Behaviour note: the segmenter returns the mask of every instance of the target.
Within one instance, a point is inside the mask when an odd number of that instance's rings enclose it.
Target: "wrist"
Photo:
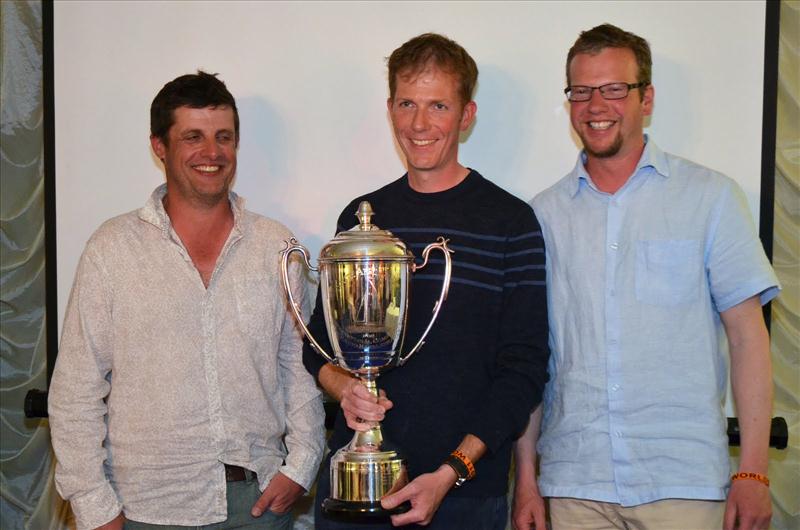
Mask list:
[[[456,483],[458,479],[458,475],[453,468],[446,464],[441,464],[440,466],[434,473],[440,476],[442,481],[447,483],[448,488],[452,488]]]
[[[459,450],[454,450],[447,458],[443,464],[450,467],[457,476],[455,487],[460,487],[467,481],[473,479],[476,473],[474,465],[469,457]]]
[[[530,465],[531,466],[525,465],[527,466],[515,466],[515,483],[530,485],[531,483],[536,486],[536,470],[534,466]]]
[[[520,491],[536,493],[538,496],[539,492],[537,481],[533,478],[527,477],[521,478],[517,477],[515,480],[515,491]]]
[[[761,483],[767,487],[769,487],[770,482],[767,476],[763,474],[752,472],[736,472],[731,477],[731,481],[732,483],[738,480],[756,481]]]
[[[756,473],[766,475],[768,471],[769,460],[765,458],[748,458],[743,455],[739,460],[737,468],[738,472]]]

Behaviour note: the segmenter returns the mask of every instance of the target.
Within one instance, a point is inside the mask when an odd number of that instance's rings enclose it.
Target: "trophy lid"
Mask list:
[[[374,213],[369,201],[362,201],[355,215],[359,220],[359,224],[347,231],[340,232],[324,246],[320,253],[319,262],[326,262],[348,260],[361,260],[365,258],[383,260],[396,260],[409,261],[413,260],[413,254],[407,249],[405,244],[388,230],[382,230],[370,221]]]

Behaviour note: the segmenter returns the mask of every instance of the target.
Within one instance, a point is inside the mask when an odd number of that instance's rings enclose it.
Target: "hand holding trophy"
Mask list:
[[[370,223],[373,212],[369,202],[363,201],[358,208],[359,225],[348,231],[341,232],[320,251],[319,269],[311,266],[307,249],[291,238],[282,254],[281,270],[285,289],[294,315],[313,348],[329,362],[357,376],[377,399],[376,377],[385,369],[394,365],[401,366],[422,346],[446,298],[449,287],[452,265],[447,241],[441,237],[422,251],[422,265],[415,265],[413,255],[399,239]],[[390,511],[381,508],[380,501],[382,497],[403,487],[408,481],[404,460],[397,452],[385,447],[380,425],[377,421],[369,430],[357,432],[351,442],[336,452],[331,461],[331,497],[324,501],[322,510],[333,515],[362,518],[381,518],[407,510],[408,506]],[[432,318],[415,346],[404,355],[400,353],[404,338],[410,291],[410,274],[426,266],[430,250],[441,250],[445,258],[445,271],[439,298],[434,306]],[[303,255],[306,266],[313,272],[319,272],[323,310],[329,339],[334,355],[325,351],[310,333],[303,321],[298,303],[293,298],[289,284],[288,263],[290,255],[296,250]]]

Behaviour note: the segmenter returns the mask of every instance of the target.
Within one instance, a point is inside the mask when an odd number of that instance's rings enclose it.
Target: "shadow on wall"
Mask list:
[[[524,166],[524,157],[536,140],[534,136],[535,106],[537,95],[523,82],[508,71],[491,64],[480,64],[480,80],[477,87],[475,97],[479,102],[476,122],[469,137],[469,142],[464,144],[462,157],[466,163],[472,164],[489,179],[524,200],[530,199],[522,192],[523,186],[515,186],[515,182],[520,182],[519,168]]]

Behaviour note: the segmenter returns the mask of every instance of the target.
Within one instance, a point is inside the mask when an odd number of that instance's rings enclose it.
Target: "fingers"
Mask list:
[[[402,488],[401,490],[393,494],[388,495],[384,496],[381,500],[381,506],[385,509],[390,510],[395,508],[410,498],[410,496],[406,494],[406,488]]]
[[[530,504],[527,504],[519,507],[515,506],[512,513],[513,526],[514,530],[529,530],[532,528],[539,530],[545,530],[543,513],[538,513],[535,506]]]
[[[733,483],[729,492],[726,504],[723,525],[724,530],[764,530],[769,527],[772,509],[769,489],[762,484],[754,481],[740,480]]]
[[[255,517],[260,517],[267,509],[275,513],[283,513],[289,510],[294,503],[304,492],[304,488],[278,471],[262,494],[251,510],[251,514]]]
[[[388,399],[384,390],[379,389],[379,395],[378,404],[384,408],[385,412],[393,407],[393,402]]]
[[[429,504],[422,498],[413,494],[407,495],[401,495],[404,491],[403,490],[393,495],[392,504],[392,508],[396,507],[410,499],[412,505],[412,509],[405,513],[391,516],[391,522],[393,526],[401,526],[414,523],[422,525],[426,525],[430,523],[434,512]],[[387,506],[382,503],[385,509],[392,509]]]
[[[527,512],[523,510],[519,510],[515,508],[512,514],[512,524],[514,530],[529,530],[531,526],[530,523],[530,519],[528,516]]]
[[[534,522],[533,528],[537,530],[546,530],[546,519],[544,510],[535,512],[533,516]]]
[[[260,517],[271,505],[274,499],[274,494],[268,486],[256,502],[251,509],[251,515],[254,517]]]
[[[398,515],[391,516],[391,522],[393,526],[402,526],[414,523],[419,524],[423,526],[429,524],[432,517],[425,517],[425,510],[420,507],[413,507],[411,511]]]
[[[417,493],[414,483],[410,483],[394,494],[388,495],[381,499],[381,504],[384,509],[390,510],[395,508],[407,501],[411,501],[412,505],[412,509],[404,514],[395,515],[391,516],[391,522],[393,526],[400,526],[412,523],[418,523],[427,524],[421,521],[424,515],[420,506],[416,505],[419,501],[415,497]]]
[[[400,526],[413,523],[424,525],[430,524],[442,500],[452,485],[451,476],[452,472],[448,466],[447,469],[421,475],[408,484],[399,491],[382,499],[381,504],[386,509],[392,509],[407,501],[411,501],[412,509],[406,513],[392,516],[391,521],[394,526]]]
[[[361,382],[353,381],[342,394],[342,398],[340,404],[344,412],[347,423],[350,428],[358,431],[365,431],[370,429],[378,422],[384,419],[385,411],[392,407],[392,403],[383,395],[377,399]]]

